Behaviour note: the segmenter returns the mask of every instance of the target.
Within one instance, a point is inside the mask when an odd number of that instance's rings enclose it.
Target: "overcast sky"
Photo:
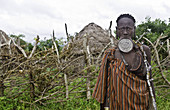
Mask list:
[[[111,19],[113,22],[112,30],[115,30],[116,22],[115,22],[118,16],[123,13],[128,13],[132,14],[135,18],[138,24],[145,20],[145,16],[150,16],[153,20],[157,18],[168,21],[170,17],[170,0],[0,0],[0,30],[4,31],[8,34],[16,34],[14,35],[23,34],[27,37],[24,39],[30,42],[33,42],[36,35],[39,35],[42,41],[44,37],[51,38],[50,34],[51,34],[54,29],[56,37],[60,38],[62,37],[66,38],[65,31],[65,22],[68,26],[68,33],[72,35],[76,32],[79,32],[83,27],[92,22],[96,23],[104,29],[108,28]]]

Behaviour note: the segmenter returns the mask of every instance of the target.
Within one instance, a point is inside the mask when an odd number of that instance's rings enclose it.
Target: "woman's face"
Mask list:
[[[133,36],[134,38],[135,29],[135,25],[133,21],[134,20],[132,20],[129,18],[121,18],[118,22],[116,29],[117,33],[117,36],[121,38],[119,39],[126,38],[132,39]]]

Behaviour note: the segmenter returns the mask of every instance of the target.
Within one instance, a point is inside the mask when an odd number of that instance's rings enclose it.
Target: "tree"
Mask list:
[[[145,32],[149,33],[144,37],[148,38],[151,42],[157,41],[155,40],[162,34],[170,36],[170,26],[169,22],[167,25],[166,21],[163,21],[159,19],[155,19],[154,21],[151,21],[151,17],[146,17],[144,22],[141,23],[143,24],[139,24],[136,29],[136,35],[139,36],[143,34]]]
[[[21,38],[24,38],[26,36],[22,34],[17,35],[11,34],[10,37],[14,38],[14,39],[18,45],[26,45],[26,41],[25,41]]]

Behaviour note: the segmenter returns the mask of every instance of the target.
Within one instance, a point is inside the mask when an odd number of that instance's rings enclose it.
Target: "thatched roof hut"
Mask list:
[[[84,68],[84,66],[87,66],[87,50],[86,46],[88,45],[90,54],[93,59],[93,64],[94,64],[96,60],[95,60],[101,52],[106,45],[110,42],[110,39],[108,30],[104,30],[103,28],[98,25],[94,23],[90,23],[87,25],[78,33],[76,35],[73,39],[73,40],[68,43],[63,49],[61,56],[62,57],[66,60],[68,61],[68,60],[70,61],[76,58],[81,57],[81,58],[75,61],[73,69],[74,68],[75,70],[75,66],[76,67],[80,69]]]

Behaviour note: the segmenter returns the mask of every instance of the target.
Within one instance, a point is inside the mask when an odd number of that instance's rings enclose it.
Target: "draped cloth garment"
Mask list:
[[[105,103],[107,100],[110,110],[147,110],[149,97],[149,93],[146,81],[139,78],[134,74],[130,72],[125,68],[125,64],[120,59],[116,59],[114,58],[114,54],[115,50],[113,49],[108,49],[105,53],[104,57],[102,61],[102,66],[101,64],[99,75],[92,96],[100,103]]]

